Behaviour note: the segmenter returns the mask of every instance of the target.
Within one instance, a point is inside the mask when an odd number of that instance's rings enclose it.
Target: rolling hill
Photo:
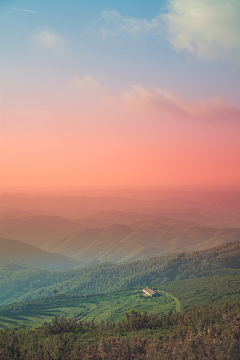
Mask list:
[[[93,227],[87,228],[79,222],[56,216],[43,215],[20,218],[9,219],[5,218],[1,220],[1,224],[0,237],[17,240],[40,248],[45,251],[72,257],[83,265],[105,261],[115,262],[130,261],[166,254],[178,251],[183,251],[187,252],[204,249],[240,239],[240,228],[228,228],[204,227],[196,222],[160,216],[152,219],[148,213],[148,219],[144,218],[145,214],[134,212],[127,213],[115,210],[110,212],[102,211],[88,218],[96,224],[96,219],[106,221],[110,223],[110,225],[99,228]],[[130,223],[129,225],[117,223],[111,224],[115,219],[118,219]]]
[[[240,239],[240,228],[228,229],[221,229],[210,227],[202,227],[193,222],[190,222],[161,217],[153,220],[143,221],[139,221],[129,226],[121,224],[114,224],[101,229],[84,229],[60,237],[44,244],[42,248],[47,251],[54,252],[73,257],[77,260],[86,263],[93,261],[101,262],[106,261],[114,262],[131,261],[170,253],[178,251],[183,251],[188,252],[196,250],[201,250],[226,243],[236,241]]]
[[[150,287],[161,296],[150,299],[142,296],[142,287],[123,290],[102,294],[74,295],[58,294],[53,296],[27,301],[14,303],[0,307],[0,328],[24,328],[35,327],[43,325],[45,321],[49,322],[54,317],[76,318],[79,321],[93,321],[100,324],[102,320],[107,321],[118,321],[123,319],[126,313],[130,313],[130,309],[142,313],[145,311],[148,315],[166,313],[170,310],[175,311],[190,309],[193,303],[196,307],[202,305],[223,306],[226,301],[230,303],[240,298],[240,273],[220,276],[210,276],[199,278],[175,281],[162,284],[155,284]]]
[[[31,268],[26,268],[19,270],[8,265],[0,266],[0,304],[2,305],[17,301],[24,301],[52,295],[53,290],[57,290],[59,294],[93,294],[119,290],[149,284],[163,284],[170,281],[218,275],[239,275],[240,271],[240,242],[229,243],[202,251],[196,251],[188,254],[182,253],[176,253],[137,261],[114,264],[106,262],[91,266],[61,271],[54,271]]]

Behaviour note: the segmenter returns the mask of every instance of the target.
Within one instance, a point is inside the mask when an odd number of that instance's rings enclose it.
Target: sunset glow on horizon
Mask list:
[[[0,153],[1,167],[0,184],[1,190],[12,187],[73,188],[93,187],[98,188],[118,187],[195,186],[240,186],[240,93],[239,89],[240,17],[240,2],[233,0],[209,0],[109,1],[53,1],[49,2],[10,0],[1,3],[2,41],[1,129],[1,144]]]

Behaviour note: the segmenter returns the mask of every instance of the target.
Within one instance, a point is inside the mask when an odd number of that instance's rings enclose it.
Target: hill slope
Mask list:
[[[181,253],[176,253],[159,257],[118,264],[104,263],[83,268],[67,270],[58,272],[54,271],[37,269],[27,269],[19,271],[13,271],[3,265],[0,269],[0,304],[6,304],[10,302],[30,300],[45,296],[50,296],[55,289],[62,294],[80,294],[99,293],[124,289],[149,284],[161,284],[171,281],[192,278],[198,278],[206,276],[231,274],[234,268],[239,272],[240,266],[240,242],[229,244],[225,244],[221,246],[202,251],[197,251],[189,254]]]
[[[82,321],[93,321],[101,324],[101,320],[116,321],[122,320],[126,312],[130,313],[130,309],[142,313],[146,311],[148,315],[153,314],[167,313],[170,309],[174,311],[180,311],[188,309],[193,305],[197,306],[201,305],[222,306],[226,301],[230,303],[240,298],[240,274],[222,275],[224,276],[210,276],[196,279],[181,280],[158,285],[150,286],[161,296],[151,299],[143,296],[142,288],[135,288],[102,294],[90,295],[56,295],[29,301],[15,303],[0,307],[0,328],[11,328],[15,327],[22,328],[43,325],[45,321],[50,321],[55,316],[62,316],[68,318],[75,318]]]
[[[55,238],[68,233],[81,229],[82,225],[76,222],[61,217],[55,216],[49,216],[44,215],[40,216],[34,216],[26,217],[15,219],[2,219],[1,222],[0,236],[2,237],[15,239],[21,241],[22,241],[34,246],[40,247],[47,242]]]
[[[25,263],[31,266],[42,268],[60,270],[73,268],[81,263],[71,258],[58,254],[49,253],[45,251],[30,245],[15,240],[0,238],[0,264],[2,265],[6,264],[10,262],[16,262]]]
[[[124,290],[106,294],[90,295],[85,296],[81,295],[57,295],[24,302],[16,303],[0,307],[0,328],[25,327],[29,327],[43,325],[45,321],[50,321],[55,316],[62,316],[70,318],[75,318],[84,321],[92,321],[99,323],[103,320],[114,321],[118,321],[123,319],[125,315],[130,309],[134,309],[143,313],[145,310],[149,314],[154,313],[159,314],[163,312],[166,313],[170,310],[176,311],[176,303],[174,298],[163,293],[158,298],[148,299],[142,295],[142,288],[137,289]]]

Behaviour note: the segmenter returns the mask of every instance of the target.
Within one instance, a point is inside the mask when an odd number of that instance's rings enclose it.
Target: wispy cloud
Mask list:
[[[136,113],[143,116],[152,117],[159,120],[196,121],[208,121],[210,122],[223,121],[227,122],[232,121],[240,121],[240,108],[231,106],[225,101],[219,97],[208,99],[203,99],[196,101],[189,101],[182,98],[173,92],[164,89],[156,88],[151,90],[139,85],[135,85],[128,91],[123,91],[119,101],[124,108],[128,111]]]
[[[37,13],[35,11],[22,9],[9,7],[5,7],[5,8],[13,10],[24,11],[24,12]]]
[[[38,28],[35,33],[31,36],[31,40],[37,47],[42,48],[46,48],[55,50],[60,51],[62,50],[65,43],[65,39],[56,32],[51,29],[39,28]]]
[[[81,78],[78,76],[74,77],[73,82],[69,84],[72,89],[80,91],[92,91],[99,90],[101,87],[101,85],[100,81],[94,78],[90,75],[87,75]]]
[[[116,36],[122,34],[130,35],[135,38],[141,36],[145,35],[152,32],[161,33],[161,22],[158,16],[150,20],[142,19],[131,17],[125,17],[121,16],[117,10],[105,10],[100,13],[101,19],[103,26],[100,26],[98,30],[102,36],[106,37],[109,36]]]
[[[122,16],[117,10],[105,10],[101,12],[97,30],[103,37],[116,36],[123,34],[136,38],[150,34],[154,34],[169,41],[176,51],[185,51],[195,57],[208,60],[214,60],[230,58],[235,61],[239,61],[240,47],[240,2],[237,0],[168,0],[167,6],[164,11],[149,20],[141,18],[127,17]]]
[[[76,96],[78,92],[82,99],[85,95],[85,99],[89,99],[91,106],[93,97],[109,108],[115,108],[120,113],[124,111],[140,118],[153,119],[157,121],[174,121],[209,122],[213,123],[222,122],[240,122],[240,108],[229,104],[223,98],[219,97],[200,99],[196,101],[190,101],[185,99],[173,92],[165,89],[157,88],[150,89],[137,84],[132,86],[129,90],[120,91],[119,95],[113,95],[110,89],[103,85],[99,79],[95,78],[90,75],[87,75],[82,77],[76,76],[71,83],[68,84],[68,89],[74,91]]]
[[[84,76],[75,76],[72,81],[67,84],[67,92],[72,98],[79,99],[82,107],[84,102],[86,106],[90,106],[91,109],[94,104],[103,104],[105,101],[105,97],[109,98],[106,94],[110,93],[108,87],[103,83],[103,79],[102,75],[94,77],[90,75],[86,75]]]

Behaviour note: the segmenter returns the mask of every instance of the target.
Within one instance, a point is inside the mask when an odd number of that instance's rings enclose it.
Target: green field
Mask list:
[[[215,306],[221,306],[227,301],[230,303],[240,299],[240,276],[237,270],[233,270],[232,275],[214,276],[175,281],[163,284],[150,286],[158,291],[160,296],[156,298],[150,298],[142,297],[142,288],[135,288],[108,293],[95,295],[80,295],[60,294],[28,301],[14,303],[0,307],[0,328],[22,328],[37,327],[41,325],[45,322],[50,322],[55,316],[68,318],[99,323],[102,321],[118,321],[124,318],[125,314],[133,309],[141,313],[145,311],[149,314],[154,314],[166,313],[171,309],[174,311],[181,311],[187,309],[193,305],[197,306],[201,304]]]
[[[49,322],[56,316],[63,317],[85,321],[85,320],[98,323],[102,320],[107,321],[117,321],[122,320],[127,312],[134,310],[142,313],[146,311],[149,314],[155,313],[159,314],[162,312],[166,313],[171,309],[176,310],[176,302],[174,298],[164,293],[159,293],[160,296],[155,298],[147,298],[142,296],[142,289],[137,289],[133,289],[106,294],[81,296],[79,295],[54,295],[50,297],[43,298],[26,302],[16,303],[0,307],[0,328],[15,328],[36,327],[42,325],[45,321]]]

